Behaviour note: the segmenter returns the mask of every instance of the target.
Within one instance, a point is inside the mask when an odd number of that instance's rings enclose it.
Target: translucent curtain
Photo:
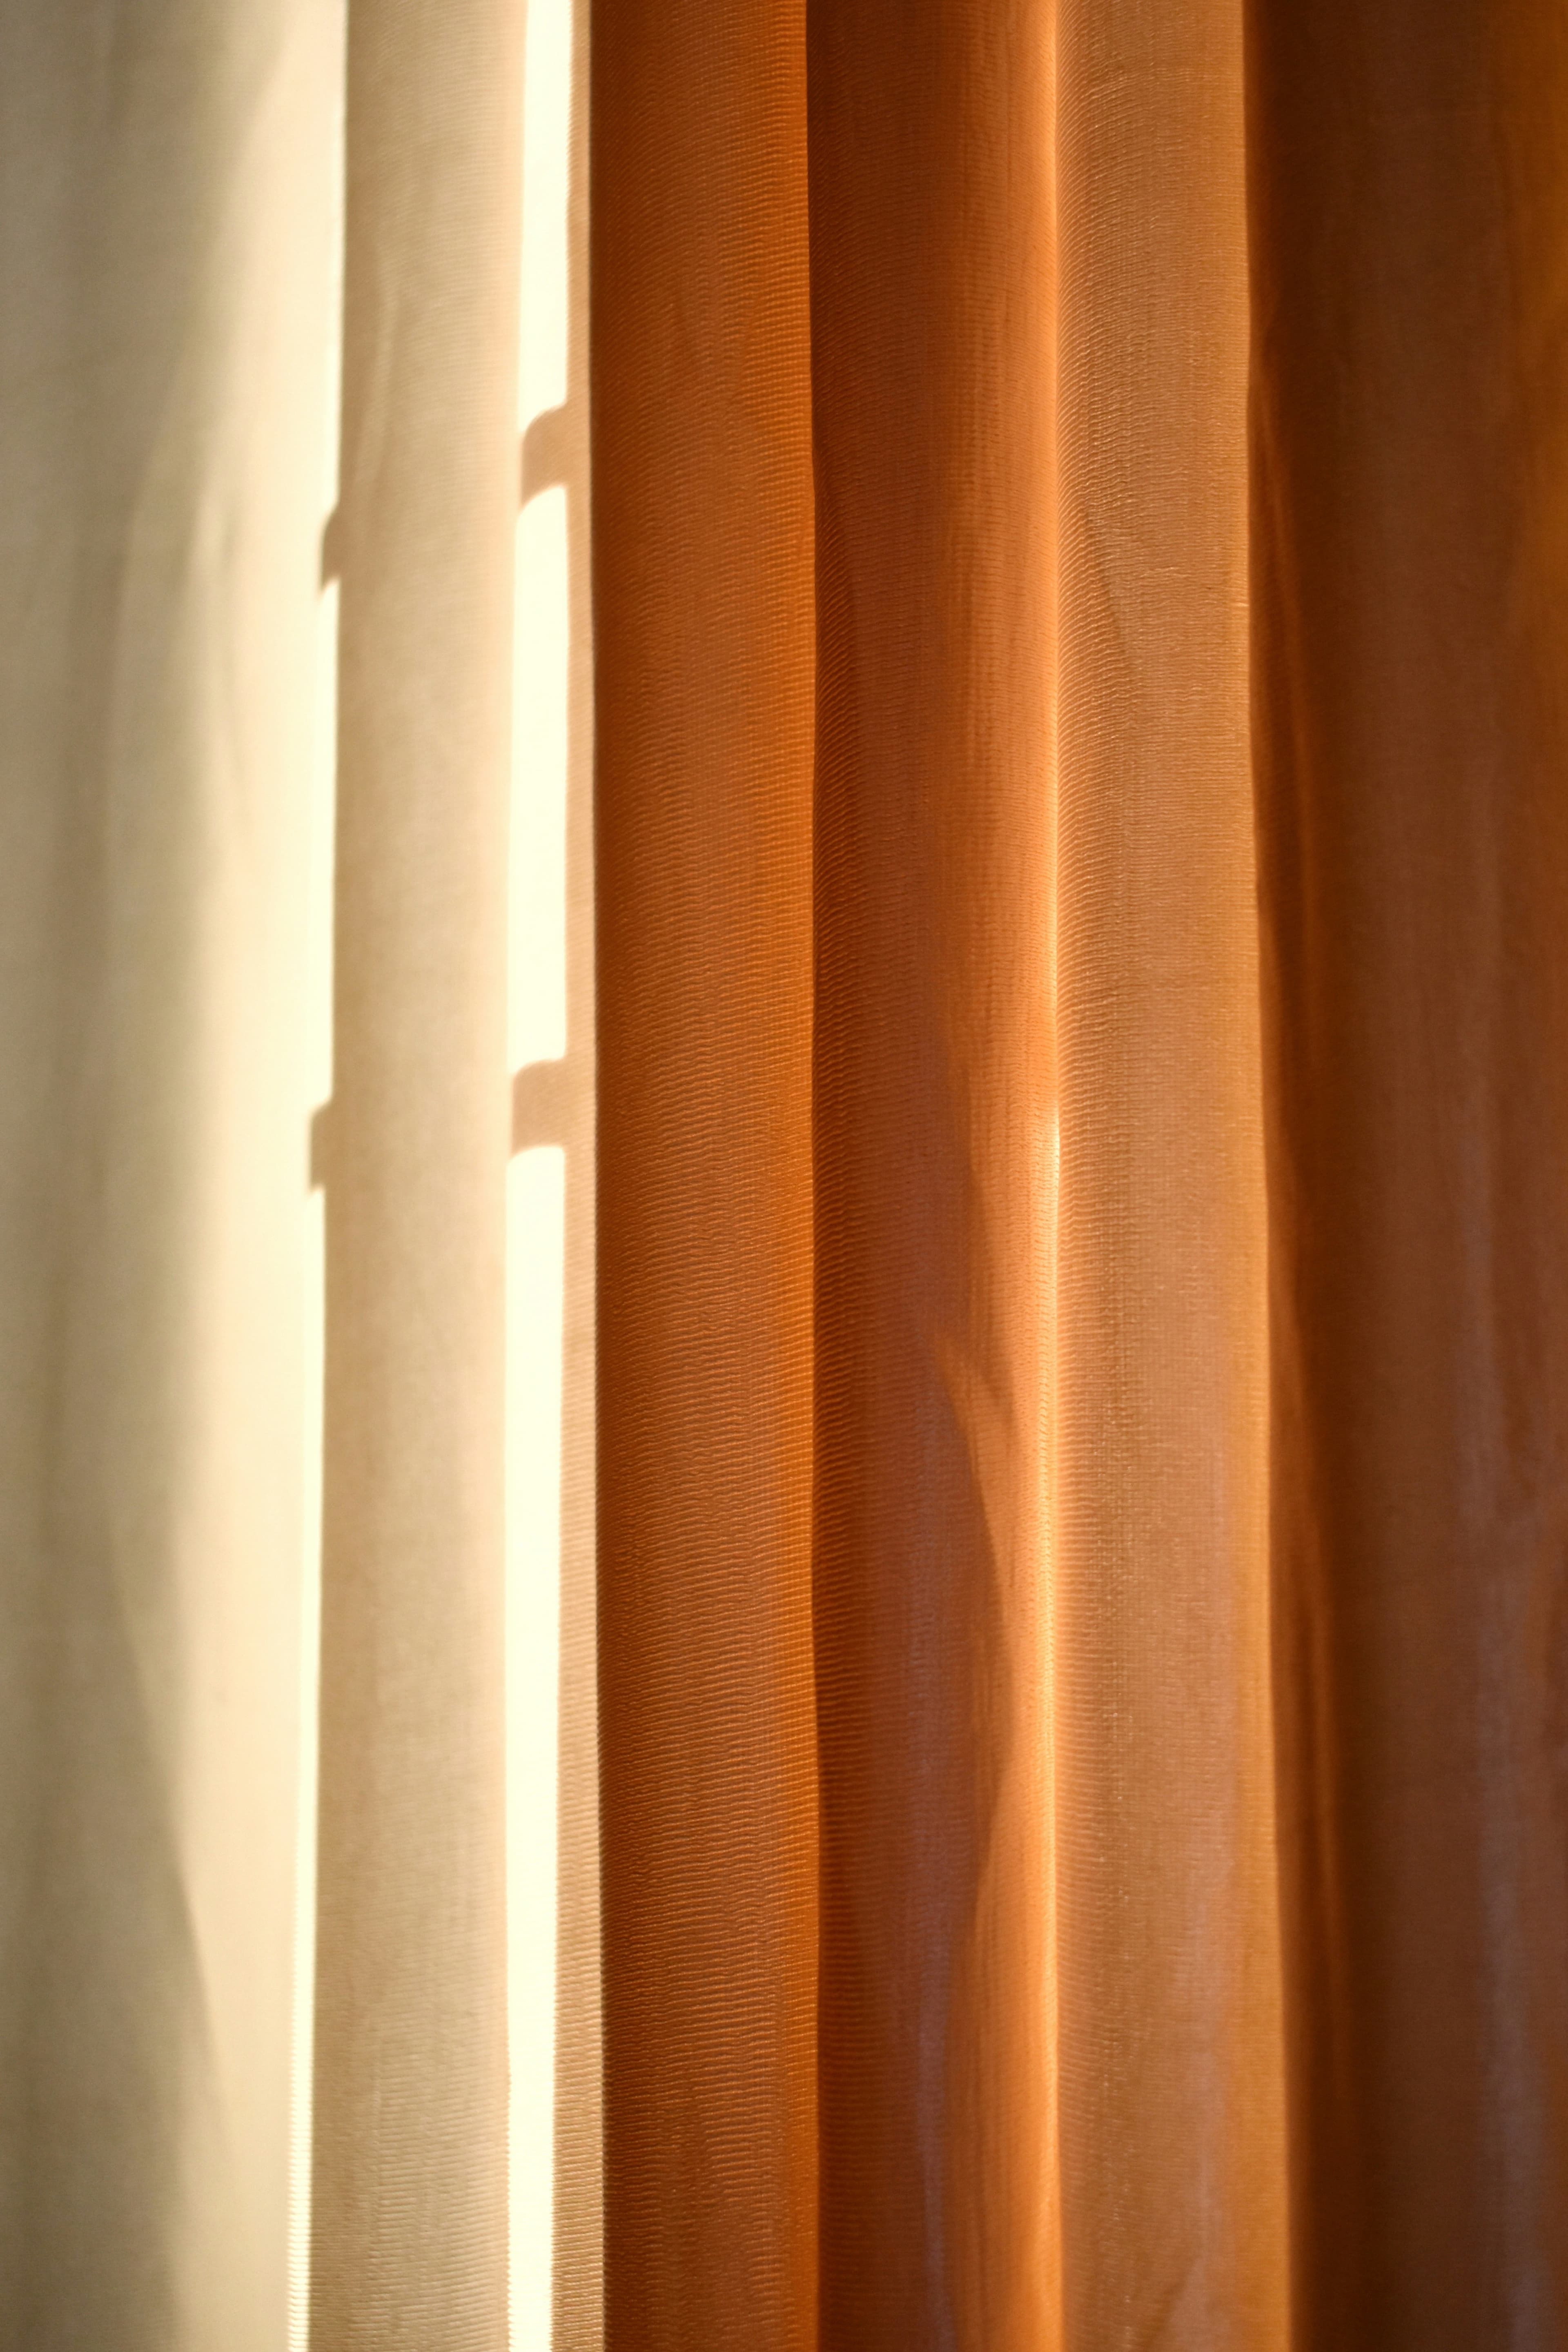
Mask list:
[[[1268,1683],[1263,1171],[1247,677],[1246,306],[1241,18],[1233,7],[888,8],[823,1],[805,17],[737,5],[678,36],[632,8],[601,11],[595,44],[595,467],[602,1024],[601,1605],[624,1660],[605,1689],[606,1890],[610,2340],[707,2341],[907,2345],[1279,2342],[1285,2309],[1284,2151]],[[763,1533],[775,1485],[759,1467],[787,1424],[752,1356],[795,1334],[757,1229],[782,1237],[810,1203],[812,1458],[786,1457],[814,1515],[811,1558]],[[787,2293],[782,2226],[816,2176],[816,2271]],[[807,404],[816,561],[808,580],[782,559],[779,518],[805,495]],[[815,669],[815,733],[804,748],[770,714]],[[763,1645],[773,1612],[809,1601],[810,1654]],[[802,228],[776,176],[804,153],[810,219]],[[786,1040],[815,1035],[810,1097],[795,1093]],[[816,1753],[797,1761],[803,1672],[815,1700]],[[786,851],[796,862],[789,898],[765,885]]]
[[[317,1986],[313,2086],[310,2337],[337,2345],[494,2347],[506,2337],[508,2263],[504,1813],[505,1185],[510,1124],[504,1082],[512,557],[520,477],[516,422],[521,9],[476,4],[353,8],[348,26],[342,462],[327,559],[341,579],[332,1097],[321,1120],[326,1240]]]
[[[1538,0],[443,0],[0,1],[0,2347],[562,2352],[1317,2352],[1557,2344],[1568,2330],[1563,1403],[1568,1376],[1568,740],[1567,28]]]
[[[519,9],[326,5],[36,10],[0,14],[6,364],[0,388],[5,533],[5,1222],[4,1935],[0,1937],[0,2334],[6,2342],[179,2346],[531,2340],[597,2338],[597,1956],[592,1601],[592,1044],[582,218],[585,79],[572,84],[572,10],[535,7],[535,148],[563,152],[557,320],[536,282],[533,348],[559,353],[569,382],[526,441],[518,371],[525,19]],[[543,898],[571,1032],[510,1081],[507,947]],[[544,479],[569,506],[577,553],[563,623],[513,565],[520,515]],[[513,761],[514,603],[533,638],[567,646],[542,698],[524,646],[521,725],[563,698],[568,778],[530,740]],[[508,1251],[508,1177],[540,1143],[565,1168],[552,1249],[525,1214]],[[508,869],[554,788],[573,919]],[[530,1304],[555,1286],[542,1396]],[[550,278],[550,197],[527,198]]]
[[[342,15],[311,0],[40,7],[0,8],[0,2342],[8,2347],[281,2347],[289,2327],[290,2104],[301,2000],[294,1936],[301,1699],[310,1651],[309,1035],[321,1011],[310,933],[316,604],[332,341],[333,105],[341,88]]]

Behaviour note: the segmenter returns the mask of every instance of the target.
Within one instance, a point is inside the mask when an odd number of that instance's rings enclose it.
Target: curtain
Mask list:
[[[0,0],[0,2352],[1546,2352],[1568,2336],[1568,16],[1527,0]]]

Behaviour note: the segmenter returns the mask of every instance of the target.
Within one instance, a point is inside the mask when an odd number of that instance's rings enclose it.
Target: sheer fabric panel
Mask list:
[[[0,2344],[21,2352],[79,2346],[280,2352],[289,2329],[291,2093],[297,2071],[296,1850],[310,1614],[308,1033],[320,1015],[310,948],[315,618],[334,317],[332,152],[342,84],[342,11],[310,0],[190,0],[61,8],[13,0],[0,11]]]
[[[442,2344],[487,2352],[507,2342],[507,2074],[503,1813],[504,1187],[510,1125],[505,1087],[507,825],[520,219],[521,6],[402,0],[350,11],[347,69],[342,455],[328,557],[342,577],[332,1100],[323,1120],[327,1286],[310,2336],[340,2347]]]

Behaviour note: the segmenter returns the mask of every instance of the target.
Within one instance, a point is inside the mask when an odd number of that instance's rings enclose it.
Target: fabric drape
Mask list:
[[[1044,1556],[1048,1183],[1049,177],[1047,19],[1038,5],[909,12],[850,3],[807,8],[816,568],[815,1025],[816,1443],[813,1582],[821,1855],[816,2020],[821,2180],[819,2340],[824,2347],[985,2342],[1007,2352],[1044,2342],[1052,2325],[1056,2215],[1045,2120],[1050,2094]]]
[[[0,2352],[326,2352],[417,2346],[526,2352],[1531,2352],[1568,2342],[1568,1871],[1563,1434],[1568,1373],[1568,18],[1531,0],[0,0]],[[552,259],[530,162],[548,132],[562,246]]]
[[[803,15],[792,0],[717,16],[702,0],[595,20],[591,130],[592,283],[615,289],[593,309],[596,924],[598,1026],[599,1628],[604,1947],[605,2341],[669,2347],[752,2340],[803,2348],[816,2342],[817,2158],[815,2013],[817,1876],[811,1633],[812,540]]]
[[[1254,334],[1253,666],[1271,1195],[1272,1509],[1297,2341],[1310,2346],[1555,2343],[1568,2327],[1563,1728],[1564,1560],[1559,1528],[1568,1292],[1564,1027],[1568,796],[1562,667],[1566,632],[1563,130],[1568,129],[1568,31],[1555,11],[1519,0],[1506,8],[1250,10],[1249,110]]]
[[[0,6],[0,2345],[275,2352],[287,2340],[304,1539],[310,1513],[305,1432],[313,635],[332,306],[333,131],[342,26],[305,0],[55,8]]]
[[[1247,396],[1248,340],[1241,18],[1229,4],[1174,8],[1065,0],[1058,17],[1056,136],[1060,190],[1056,997],[1061,1175],[1056,1265],[1055,1644],[1064,2342],[1267,2347],[1287,2341],[1285,2176],[1268,1654],[1266,1255],[1255,869],[1248,740]]]
[[[1542,13],[1390,10],[1377,26],[1275,6],[858,9],[821,0],[805,23],[816,564],[813,1649],[816,1718],[818,2329],[823,2343],[1470,2342],[1556,2328],[1553,1703],[1552,1355],[1558,757],[1550,664],[1562,227],[1547,125],[1562,128],[1561,42]],[[625,278],[679,320],[690,219],[658,250],[598,247],[598,351],[616,343]],[[605,1031],[658,1018],[668,964],[601,971]],[[664,2146],[646,2210],[700,2207],[705,2172]],[[640,594],[661,611],[703,564],[688,537],[659,583],[638,551]],[[605,1385],[602,1450],[626,1449],[648,1408]],[[677,75],[646,119],[650,143],[686,106],[741,132]],[[651,168],[624,118],[595,184]],[[776,1741],[778,1693],[731,1769],[738,1788]],[[703,1171],[703,1202],[745,1196],[741,1155]],[[778,307],[775,255],[749,257],[758,313]],[[708,928],[680,939],[685,988],[700,991]],[[602,824],[639,779],[602,765]],[[727,576],[753,513],[740,499],[723,523]],[[1500,1549],[1521,1554],[1515,1600],[1491,1598]],[[682,1585],[674,1554],[658,1590],[679,1639]],[[693,2137],[709,2117],[700,2063],[685,2079]],[[726,407],[700,461],[724,463],[735,427]],[[637,12],[601,13],[603,58]],[[601,646],[601,707],[622,689]],[[626,559],[607,523],[599,576]]]
[[[819,2242],[812,2338],[826,2344],[1084,2344],[1173,2324],[1192,2341],[1278,2342],[1285,2285],[1279,2032],[1267,1695],[1262,1164],[1246,652],[1245,279],[1240,21],[1234,12],[819,8],[808,16],[796,134],[807,150],[816,579],[751,698],[759,718],[814,622],[816,730],[812,892],[815,972],[794,1009],[813,1028],[815,1785],[795,1796],[803,1840],[820,1807],[814,2022]],[[738,173],[753,169],[747,121],[675,58],[636,142],[620,74],[651,37],[631,11],[598,26],[595,173],[601,907],[629,941],[634,895],[608,841],[662,842],[679,799],[610,752],[609,714],[671,680],[670,615],[691,614],[691,666],[679,674],[686,781],[733,708],[727,664],[757,657],[730,601],[693,609],[682,592],[697,577],[787,585],[745,471],[735,396],[709,405],[648,373],[647,313],[689,323],[702,222],[735,223],[734,182],[712,171],[649,246],[623,230],[688,116]],[[622,1069],[700,1049],[706,1115],[736,1122],[695,1183],[668,1143],[601,1160],[601,1232],[653,1227],[688,1297],[758,1199],[744,1112],[719,1073],[758,1030],[720,960],[730,926],[758,910],[683,808],[679,846],[694,910],[600,961],[602,1135],[621,1125]],[[644,2042],[694,2008],[702,2039],[678,2087],[681,2121],[633,2154],[639,2222],[607,2236],[611,2341],[673,2341],[746,2247],[705,2142],[748,2162],[731,2068],[709,2089],[736,1988],[661,1928],[675,1885],[710,1916],[689,1859],[652,1869],[639,1802],[636,1883],[606,1915],[607,1983],[636,1968]],[[640,1355],[617,1377],[624,1301],[605,1261],[600,1455],[647,1465],[600,1530],[603,1609],[639,1663],[654,1609],[683,1649],[701,1627],[683,1550],[658,1539],[671,1449],[654,1435],[668,1396],[738,1361],[710,1318],[694,1340],[664,1307],[644,1255],[625,1284],[679,1359],[660,1390]],[[756,1622],[757,1563],[718,1549],[714,1486],[753,1481],[758,1433],[723,1390],[702,1441],[699,1542],[731,1646]],[[619,483],[660,482],[647,406],[679,417],[687,475],[709,498],[662,548],[627,530]],[[763,1782],[799,1700],[777,1675],[726,1738],[724,1802]],[[783,239],[728,253],[728,299],[778,317],[801,262]],[[742,348],[772,379],[747,422],[806,400],[805,350],[754,338]],[[618,2073],[611,1990],[610,2141],[652,2119],[638,2078]],[[662,1727],[674,1761],[699,1752],[710,1702],[694,1678]],[[606,1757],[650,1702],[628,1675],[605,1690]],[[723,777],[725,815],[767,784],[751,762]],[[722,2233],[712,2271],[693,2275],[691,2230]],[[751,2149],[779,2147],[777,2109],[752,2119]],[[763,21],[742,8],[729,22],[737,54]],[[740,1924],[726,1870],[713,1927]]]
[[[317,1124],[327,1207],[310,2339],[336,2345],[487,2347],[504,2341],[507,2322],[506,2009],[503,1811],[504,1186],[511,1114],[504,1087],[507,811],[512,541],[519,478],[515,409],[522,10],[443,5],[353,11],[346,55],[342,432],[337,503],[323,544],[341,579],[331,1101]]]

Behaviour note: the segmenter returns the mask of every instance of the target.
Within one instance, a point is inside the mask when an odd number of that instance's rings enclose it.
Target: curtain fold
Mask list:
[[[1105,2345],[1272,2348],[1286,2342],[1286,2215],[1268,1651],[1266,1253],[1254,834],[1248,735],[1247,392],[1248,340],[1241,12],[1231,0],[1059,0],[1055,141],[1059,186],[1056,1025],[1060,1152],[1055,1362],[1054,1552],[1039,1571],[1055,1584],[1063,2335],[1074,2352]]]
[[[415,3],[350,10],[346,72],[342,427],[337,507],[323,538],[323,568],[341,577],[331,1100],[316,1123],[327,1211],[310,2341],[339,2346],[496,2347],[506,2339],[508,2263],[503,1668],[505,1175],[511,1126],[505,1083],[507,830],[513,528],[519,496],[517,381],[522,7]]]
[[[647,1682],[652,1596],[695,1661],[713,1594],[756,1622],[757,1562],[729,1568],[714,1475],[756,1481],[760,1434],[732,1412],[718,1443],[669,1430],[670,1403],[718,1378],[751,1387],[728,1327],[672,1317],[655,1247],[695,1305],[759,1185],[733,1056],[755,1034],[726,942],[745,912],[724,845],[762,774],[735,723],[731,675],[743,659],[756,720],[796,668],[815,607],[815,793],[793,835],[812,842],[813,974],[794,968],[795,1034],[814,1034],[812,1169],[769,1167],[814,1203],[813,1652],[821,1871],[805,2023],[815,2048],[820,2240],[813,2341],[950,2345],[1279,2341],[1285,2288],[1281,2083],[1267,1666],[1262,1171],[1245,617],[1247,328],[1240,17],[1235,9],[858,8],[821,4],[804,21],[731,8],[697,69],[635,10],[605,11],[597,32],[595,171],[600,889],[601,1244],[635,1223],[642,1249],[601,1291],[602,1608],[628,1664],[605,1683],[605,1834],[637,1858],[637,1887],[607,1904],[610,2341],[644,2341],[653,2249],[711,2336],[740,2232],[695,2276],[697,2216],[721,2213],[701,2137],[745,2151],[725,2046],[740,1987],[664,1916],[688,1874],[691,1798],[657,1797],[645,1724],[658,1708],[662,1770],[700,1771],[712,1700],[692,1675],[678,1712]],[[786,578],[737,458],[743,426],[800,454],[760,403],[655,364],[675,321],[716,368],[734,314],[776,319],[787,272],[808,271],[816,566],[766,659],[747,625]],[[680,175],[679,212],[645,229],[669,154],[758,151],[711,58],[746,54],[763,29],[808,60],[809,251],[745,236],[732,169]],[[710,1094],[685,1142],[626,1110],[670,1048],[700,1055]],[[652,2133],[675,2100],[694,2146],[666,2130],[638,2162],[635,2223],[615,2202],[616,2131]],[[679,776],[609,732],[679,698]],[[805,353],[752,335],[746,356],[791,387],[798,435]],[[705,832],[686,798],[717,740],[732,761]],[[717,1839],[757,1766],[735,1751],[705,1813]],[[689,1457],[705,1488],[679,1544],[659,1521]],[[651,2049],[679,2073],[654,2101],[644,2089]],[[655,498],[681,528],[656,542],[642,518]],[[749,1718],[755,1743],[776,1740],[775,1703]],[[735,2340],[773,2340],[754,2305]],[[753,2165],[778,2113],[752,2118]]]
[[[816,2339],[817,2137],[815,2025],[817,1841],[811,1650],[812,540],[804,27],[800,0],[755,0],[740,9],[681,0],[663,8],[601,10],[595,21],[591,110],[598,1185],[599,1626],[605,2018],[605,2323],[608,2344],[812,2347]]]
[[[81,2345],[279,2352],[288,2329],[298,1768],[310,1483],[304,1450],[309,1244],[306,1138],[313,623],[324,446],[321,359],[331,341],[332,100],[341,85],[341,19],[308,0],[182,0],[59,10],[9,0],[0,19],[0,2345],[24,2352]]]
[[[1561,127],[1561,40],[1541,11],[1247,12],[1229,5],[885,9],[822,4],[807,11],[812,409],[816,503],[814,1652],[821,1863],[816,2014],[823,2343],[1464,2341],[1555,2326],[1556,1867],[1552,1492],[1557,856],[1555,415],[1563,240],[1548,126]],[[731,196],[712,179],[651,265],[679,275]],[[649,600],[674,604],[706,560],[698,518]],[[701,73],[658,84],[658,122],[710,108]],[[763,249],[726,299],[773,310],[777,257]],[[595,300],[610,321],[631,262],[606,229]],[[629,1396],[601,1444],[626,1446],[650,1407]],[[1521,1554],[1511,1601],[1491,1591],[1499,1549]],[[638,992],[602,965],[605,1020]],[[739,1154],[702,1183],[744,1191]],[[600,462],[637,466],[608,428]]]
[[[1568,2327],[1568,2033],[1563,1713],[1563,1412],[1568,1375],[1568,1013],[1565,517],[1568,26],[1542,5],[1287,9],[1252,4],[1247,23],[1253,309],[1253,660],[1271,1206],[1272,1510],[1297,2342],[1304,2347],[1557,2343]]]
[[[1054,2335],[1055,2204],[1046,2125],[1051,2085],[1044,1545],[1049,1146],[1050,163],[1047,11],[1035,0],[987,9],[813,0],[807,9],[813,419],[816,514],[814,1090],[816,1285],[814,1608],[821,1861],[816,2029],[821,2179],[820,2343],[826,2347],[1046,2345]]]

